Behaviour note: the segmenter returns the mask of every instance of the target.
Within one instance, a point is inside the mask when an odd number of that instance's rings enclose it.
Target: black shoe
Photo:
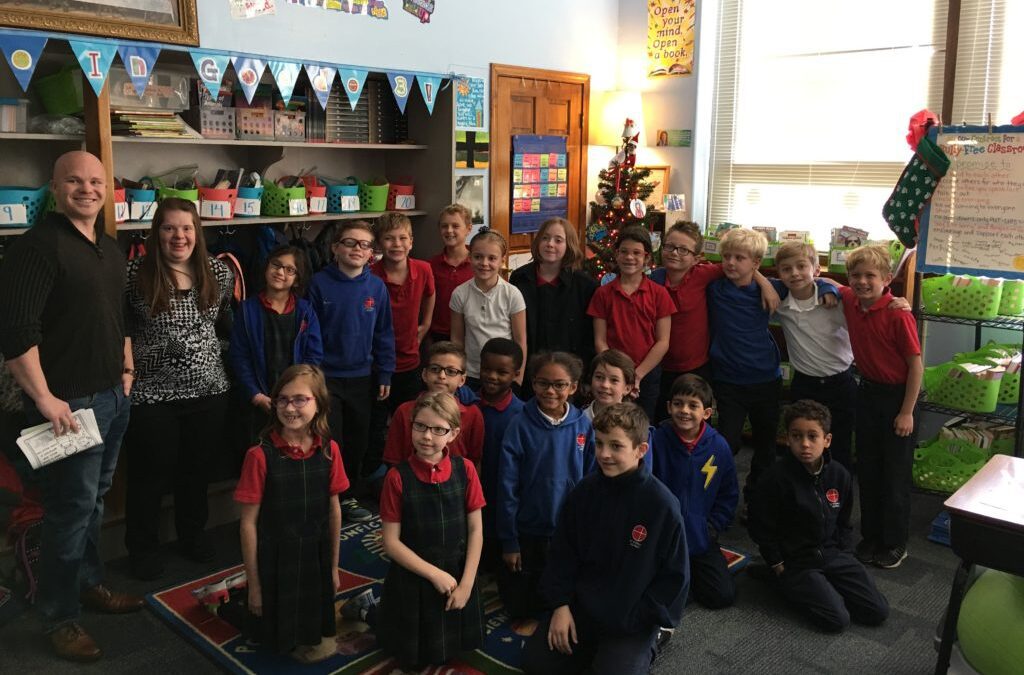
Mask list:
[[[865,539],[860,542],[855,548],[854,554],[858,561],[866,565],[875,563],[877,555],[877,548],[874,543]]]
[[[881,552],[873,561],[876,566],[885,569],[893,569],[899,567],[908,555],[906,548],[902,546],[900,546]]]
[[[138,579],[145,581],[151,581],[160,578],[164,572],[164,565],[158,553],[152,552],[130,556],[130,566],[132,575]]]
[[[656,650],[659,654],[671,639],[674,633],[674,629],[671,628],[659,627],[656,638]]]
[[[188,559],[198,563],[204,563],[212,561],[216,555],[216,549],[211,538],[207,533],[203,532],[190,542],[179,542],[179,548],[182,555]]]
[[[350,522],[361,523],[371,521],[374,517],[372,513],[360,505],[356,499],[351,498],[341,500],[342,523]]]

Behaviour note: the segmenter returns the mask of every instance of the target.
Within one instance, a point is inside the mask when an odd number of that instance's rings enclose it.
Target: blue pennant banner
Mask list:
[[[275,79],[280,93],[286,107],[289,103],[301,69],[301,65],[296,63],[276,61],[270,61],[269,67]]]
[[[345,69],[338,72],[341,79],[343,87],[349,99],[351,109],[354,111],[360,98],[368,71],[359,69]]]
[[[47,38],[33,36],[9,34],[0,34],[0,46],[16,78],[24,91],[26,91],[38,61],[39,56],[47,42]]]
[[[393,94],[400,110],[404,116],[408,98],[412,90],[414,78],[414,74],[406,72],[397,71],[395,72],[387,72],[387,76],[390,82]]]
[[[415,77],[419,86],[420,92],[428,110],[428,114],[432,115],[433,109],[440,86],[442,78],[435,76],[429,76],[420,74]]]
[[[140,99],[144,96],[146,87],[148,83],[160,51],[158,47],[131,46],[118,46],[118,53],[136,91]]]
[[[83,71],[98,97],[103,88],[117,48],[114,44],[108,43],[92,42],[69,40],[68,43],[79,62]]]
[[[251,104],[252,100],[266,67],[266,62],[262,60],[249,57],[232,57],[232,63],[247,102]]]
[[[220,86],[224,76],[229,60],[227,55],[212,53],[193,49],[190,53],[200,80],[204,83],[214,100],[218,99],[220,91]]]
[[[336,70],[334,67],[315,65],[306,65],[306,72],[312,87],[322,107],[326,109],[327,104],[333,82],[335,78]]]

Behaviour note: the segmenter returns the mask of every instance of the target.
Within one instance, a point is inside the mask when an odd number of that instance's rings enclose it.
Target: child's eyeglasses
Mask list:
[[[432,435],[440,437],[452,432],[450,428],[438,426],[431,426],[415,421],[412,424],[412,430],[419,432],[424,432],[429,431]]]
[[[370,250],[374,245],[372,241],[363,240],[359,240],[352,238],[344,238],[339,241],[339,243],[347,248],[353,249],[358,248],[364,250]]]
[[[572,382],[564,381],[553,381],[538,379],[533,381],[534,389],[538,391],[545,391],[550,388],[552,388],[557,392],[565,392],[572,384]]]
[[[297,409],[303,409],[314,397],[298,395],[290,397],[282,396],[274,399],[275,406],[279,409],[285,409],[290,404]]]
[[[663,245],[662,249],[663,253],[676,254],[683,256],[696,256],[697,252],[689,249],[683,246]]]
[[[444,367],[434,364],[426,366],[426,370],[433,375],[438,375],[443,372],[447,377],[457,377],[465,374],[465,371],[452,367]]]
[[[297,275],[297,270],[295,267],[288,265],[284,265],[273,260],[270,264],[271,268],[276,271],[281,271],[287,276],[291,277]]]

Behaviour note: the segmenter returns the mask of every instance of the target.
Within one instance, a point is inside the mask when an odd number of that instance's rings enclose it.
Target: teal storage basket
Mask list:
[[[132,215],[132,204],[136,202],[145,203],[152,203],[156,201],[156,191],[145,189],[126,189],[125,192],[129,210],[129,220],[137,222],[147,222],[152,220],[156,207],[154,206],[149,209],[144,216],[140,218],[138,213]]]
[[[359,187],[358,180],[354,177],[349,177],[347,184],[330,185],[327,192],[328,206],[328,212],[333,213],[342,213],[347,211],[342,208],[342,197],[359,197]],[[350,211],[358,211],[358,208],[349,210]]]
[[[20,228],[33,226],[46,211],[49,194],[48,185],[37,188],[19,187],[14,186],[10,187],[0,187],[0,209],[3,213],[1,228]],[[12,209],[4,210],[4,206],[23,206],[25,210],[23,222],[21,216],[20,209]]]
[[[999,313],[1003,282],[997,279],[982,279],[965,275],[960,276],[946,275],[924,279],[921,284],[922,304],[926,313],[972,319],[994,319]]]
[[[238,191],[235,208],[235,218],[252,217],[260,217],[262,210],[262,199],[264,191],[264,187],[240,187]],[[237,200],[257,200],[253,210],[248,210]]]

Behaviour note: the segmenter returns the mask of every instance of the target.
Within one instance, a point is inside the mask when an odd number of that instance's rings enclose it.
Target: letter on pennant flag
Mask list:
[[[206,52],[198,50],[190,51],[199,79],[204,83],[214,100],[218,99],[220,88],[229,60],[227,55]]]
[[[388,72],[387,75],[390,82],[393,93],[399,108],[404,116],[407,102],[413,83],[415,76],[411,73],[397,71],[399,72]]]
[[[144,96],[145,91],[160,51],[157,47],[132,46],[118,46],[118,52],[122,62],[140,99]]]
[[[343,87],[349,99],[351,110],[355,110],[361,95],[367,74],[367,70],[355,69],[345,69],[338,72],[342,82]]]
[[[32,76],[38,62],[38,58],[47,42],[47,38],[26,35],[0,34],[0,44],[8,63],[23,90],[26,92]]]
[[[103,88],[116,51],[115,45],[109,43],[68,40],[68,43],[79,62],[83,71],[98,97]]]
[[[436,76],[428,76],[419,74],[416,78],[422,96],[428,110],[428,114],[432,115],[433,109],[442,79]]]
[[[232,57],[232,63],[234,67],[247,102],[251,104],[252,100],[266,67],[266,63],[262,60],[249,57]]]
[[[331,88],[335,77],[336,71],[334,67],[315,65],[307,65],[306,68],[307,75],[314,91],[323,109],[326,109],[327,104]]]
[[[269,67],[274,77],[285,106],[289,105],[298,76],[301,71],[301,66],[296,63],[289,62],[271,61]]]

